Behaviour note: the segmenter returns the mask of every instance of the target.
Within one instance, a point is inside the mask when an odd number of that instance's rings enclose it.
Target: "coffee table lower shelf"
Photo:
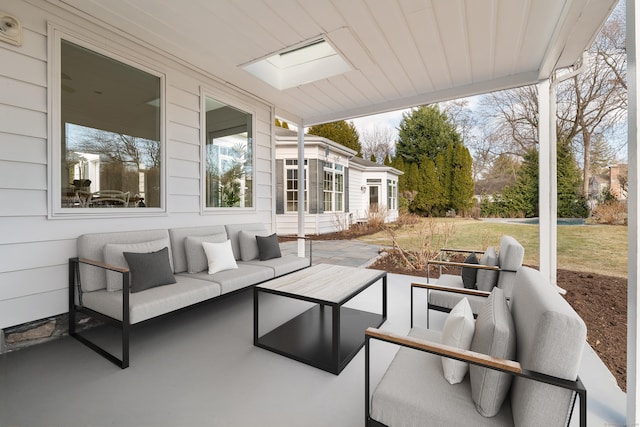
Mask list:
[[[325,305],[317,305],[262,336],[257,338],[255,345],[337,375],[342,371],[364,345],[365,338],[364,331],[369,327],[380,327],[385,320],[383,315],[340,306],[338,358],[336,359],[332,344],[334,333],[332,321],[332,313],[333,307]]]

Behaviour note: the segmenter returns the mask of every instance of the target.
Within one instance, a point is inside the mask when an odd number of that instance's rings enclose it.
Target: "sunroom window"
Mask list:
[[[206,96],[205,102],[206,115],[205,124],[206,141],[205,148],[205,180],[206,208],[253,208],[253,115]]]
[[[162,165],[161,122],[161,78],[155,75],[65,40],[61,40],[60,96],[61,112],[61,207],[79,209],[161,207],[161,169]]]

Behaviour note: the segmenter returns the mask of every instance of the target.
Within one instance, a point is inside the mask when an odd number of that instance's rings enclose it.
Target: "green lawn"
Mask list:
[[[627,277],[627,227],[604,225],[560,225],[558,229],[558,268],[579,271],[592,272],[612,276]],[[510,223],[499,223],[469,219],[443,219],[434,219],[437,233],[441,233],[447,228],[453,227],[455,231],[448,243],[447,247],[484,249],[487,245],[498,246],[501,236],[505,234],[510,235],[517,239],[525,248],[525,263],[538,266],[539,262],[539,242],[538,225]],[[410,249],[419,243],[417,235],[428,229],[422,224],[403,227],[398,232],[398,240],[405,249]],[[363,242],[385,246],[391,246],[391,240],[388,234],[383,231],[375,234],[358,238]],[[434,244],[438,249],[442,245],[440,240]]]

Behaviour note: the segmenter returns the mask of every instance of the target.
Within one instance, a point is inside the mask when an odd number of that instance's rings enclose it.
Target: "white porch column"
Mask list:
[[[305,201],[304,192],[306,183],[305,178],[304,149],[304,126],[301,121],[298,128],[298,257],[305,257],[305,239],[304,241],[305,233]]]
[[[548,78],[538,83],[538,110],[539,114],[538,125],[539,151],[539,234],[540,244],[539,248],[540,270],[549,281],[556,286],[557,266],[557,157],[556,124],[556,104],[555,87]]]
[[[637,63],[639,36],[636,25],[640,20],[635,0],[628,0],[626,4],[626,35],[628,94],[628,178],[629,183],[628,194],[628,310],[627,333],[627,426],[634,426],[639,424],[638,375],[639,358],[637,349],[639,325],[638,312],[638,275],[640,236],[638,216],[638,203],[640,199],[640,191],[639,180],[640,157],[638,151],[638,139],[640,126],[638,112],[639,71]]]

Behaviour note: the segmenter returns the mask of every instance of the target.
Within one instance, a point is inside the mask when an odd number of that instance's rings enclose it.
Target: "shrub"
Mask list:
[[[439,255],[439,251],[441,247],[446,247],[449,240],[455,233],[455,224],[451,222],[437,223],[433,218],[429,218],[420,222],[415,228],[413,234],[417,240],[412,246],[417,247],[417,250],[409,250],[403,247],[399,240],[397,228],[386,226],[385,230],[393,242],[393,251],[398,257],[406,268],[417,271],[426,270],[428,260],[436,259]]]
[[[600,224],[619,225],[626,225],[627,223],[628,214],[627,203],[624,201],[613,200],[606,203],[599,204],[592,212],[592,221]]]

